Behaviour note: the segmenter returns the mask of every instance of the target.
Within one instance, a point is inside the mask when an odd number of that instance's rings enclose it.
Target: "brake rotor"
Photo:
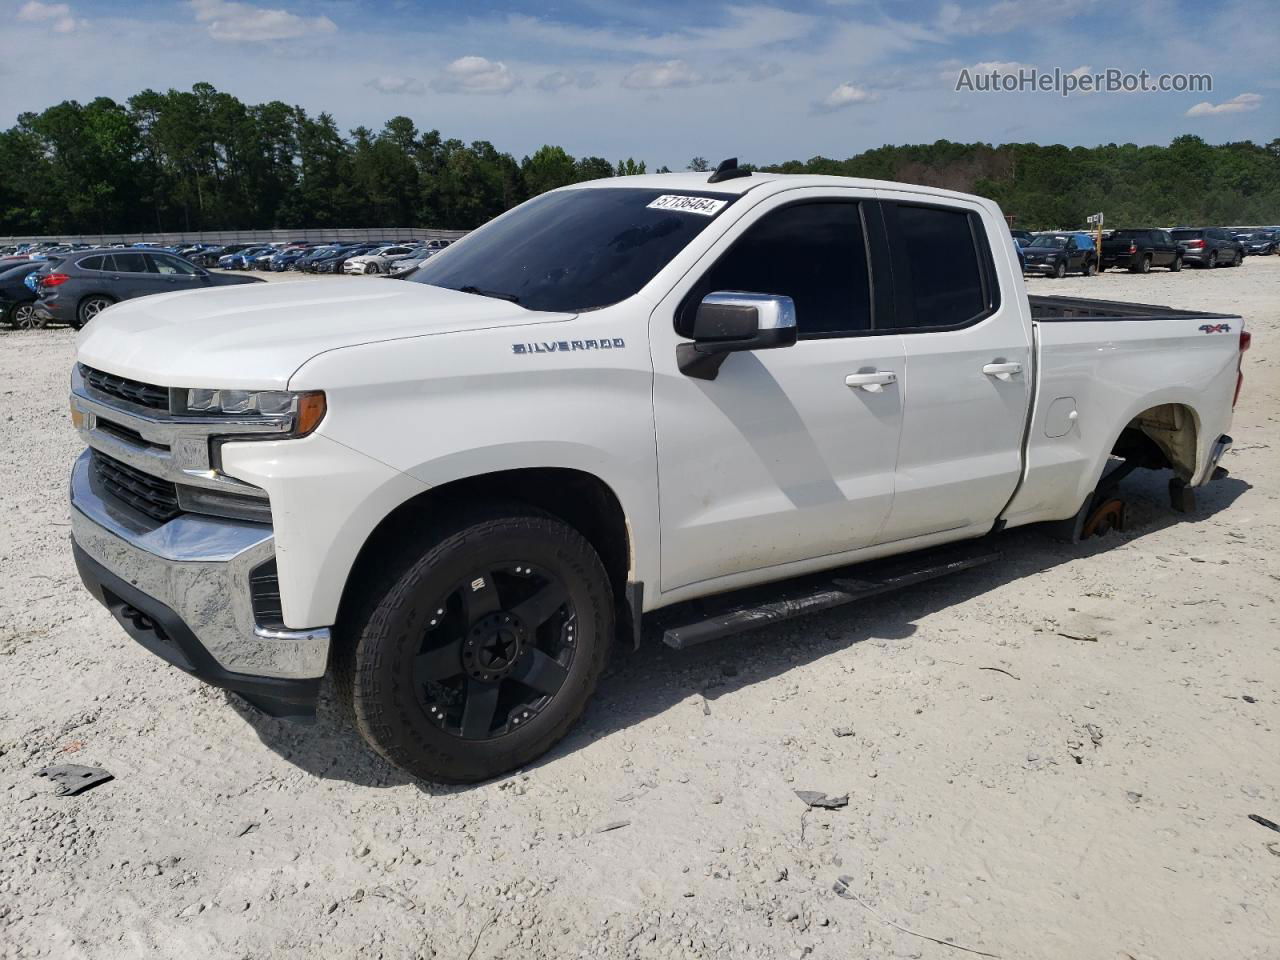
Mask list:
[[[1101,536],[1112,531],[1123,531],[1125,523],[1125,503],[1118,499],[1110,499],[1095,508],[1086,521],[1081,532],[1081,539],[1085,539],[1095,536]]]

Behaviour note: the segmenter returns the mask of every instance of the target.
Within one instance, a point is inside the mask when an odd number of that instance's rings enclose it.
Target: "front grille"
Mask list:
[[[250,573],[249,580],[252,608],[256,624],[261,627],[275,629],[286,629],[283,619],[277,568],[274,558],[258,567]]]
[[[109,374],[81,364],[79,369],[86,384],[95,391],[147,408],[167,412],[169,408],[169,389],[163,387]]]
[[[181,513],[178,502],[176,485],[172,482],[150,475],[104,454],[94,448],[92,452],[92,464],[95,475],[107,493],[154,520],[163,523],[173,519]]]

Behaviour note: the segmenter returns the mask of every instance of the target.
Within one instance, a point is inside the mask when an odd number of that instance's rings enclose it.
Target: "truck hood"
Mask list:
[[[255,284],[148,296],[116,304],[97,316],[78,336],[78,361],[117,375],[166,386],[241,389],[283,389],[297,368],[319,353],[368,343],[490,328],[567,321],[575,315],[530,311],[510,302],[418,283],[353,277]]]

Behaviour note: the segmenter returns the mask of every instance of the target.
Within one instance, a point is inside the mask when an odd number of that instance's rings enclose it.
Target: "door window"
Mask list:
[[[197,271],[194,266],[178,258],[154,254],[147,255],[153,266],[151,272],[169,276],[183,275],[188,276],[196,275]]]
[[[791,297],[795,304],[799,338],[845,336],[871,329],[871,299],[866,247],[859,204],[855,202],[814,202],[797,204],[772,211],[753,224],[707,272],[682,305],[678,326],[681,333],[691,329],[693,314],[702,298],[714,291],[742,291]]]
[[[976,215],[960,209],[886,202],[882,204],[892,252],[895,299],[894,327],[898,329],[930,329],[962,326],[978,321],[993,312],[998,304],[998,295],[987,258],[985,234]]]
[[[118,253],[114,255],[115,271],[117,272],[142,274],[150,272],[147,263],[146,255],[139,253]]]

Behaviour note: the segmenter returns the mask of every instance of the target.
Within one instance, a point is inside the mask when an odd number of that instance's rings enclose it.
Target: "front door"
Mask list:
[[[654,402],[658,452],[663,592],[719,580],[718,587],[776,576],[781,565],[847,553],[874,543],[893,503],[895,461],[902,416],[903,343],[898,334],[870,335],[872,312],[864,206],[856,192],[836,201],[828,188],[819,195],[800,189],[765,200],[726,232],[651,315],[650,336],[655,371]],[[740,291],[789,296],[795,301],[799,340],[792,347],[729,355],[713,381],[686,377],[676,365],[677,326],[708,292]]]
[[[880,539],[885,542],[991,525],[1012,496],[1021,472],[1021,448],[1033,383],[1029,322],[1023,311],[1024,295],[1007,268],[997,269],[987,237],[1004,228],[998,220],[985,221],[977,204],[927,205],[912,201],[910,195],[883,192],[881,198],[893,264],[895,323],[905,347],[904,414],[893,507]]]

